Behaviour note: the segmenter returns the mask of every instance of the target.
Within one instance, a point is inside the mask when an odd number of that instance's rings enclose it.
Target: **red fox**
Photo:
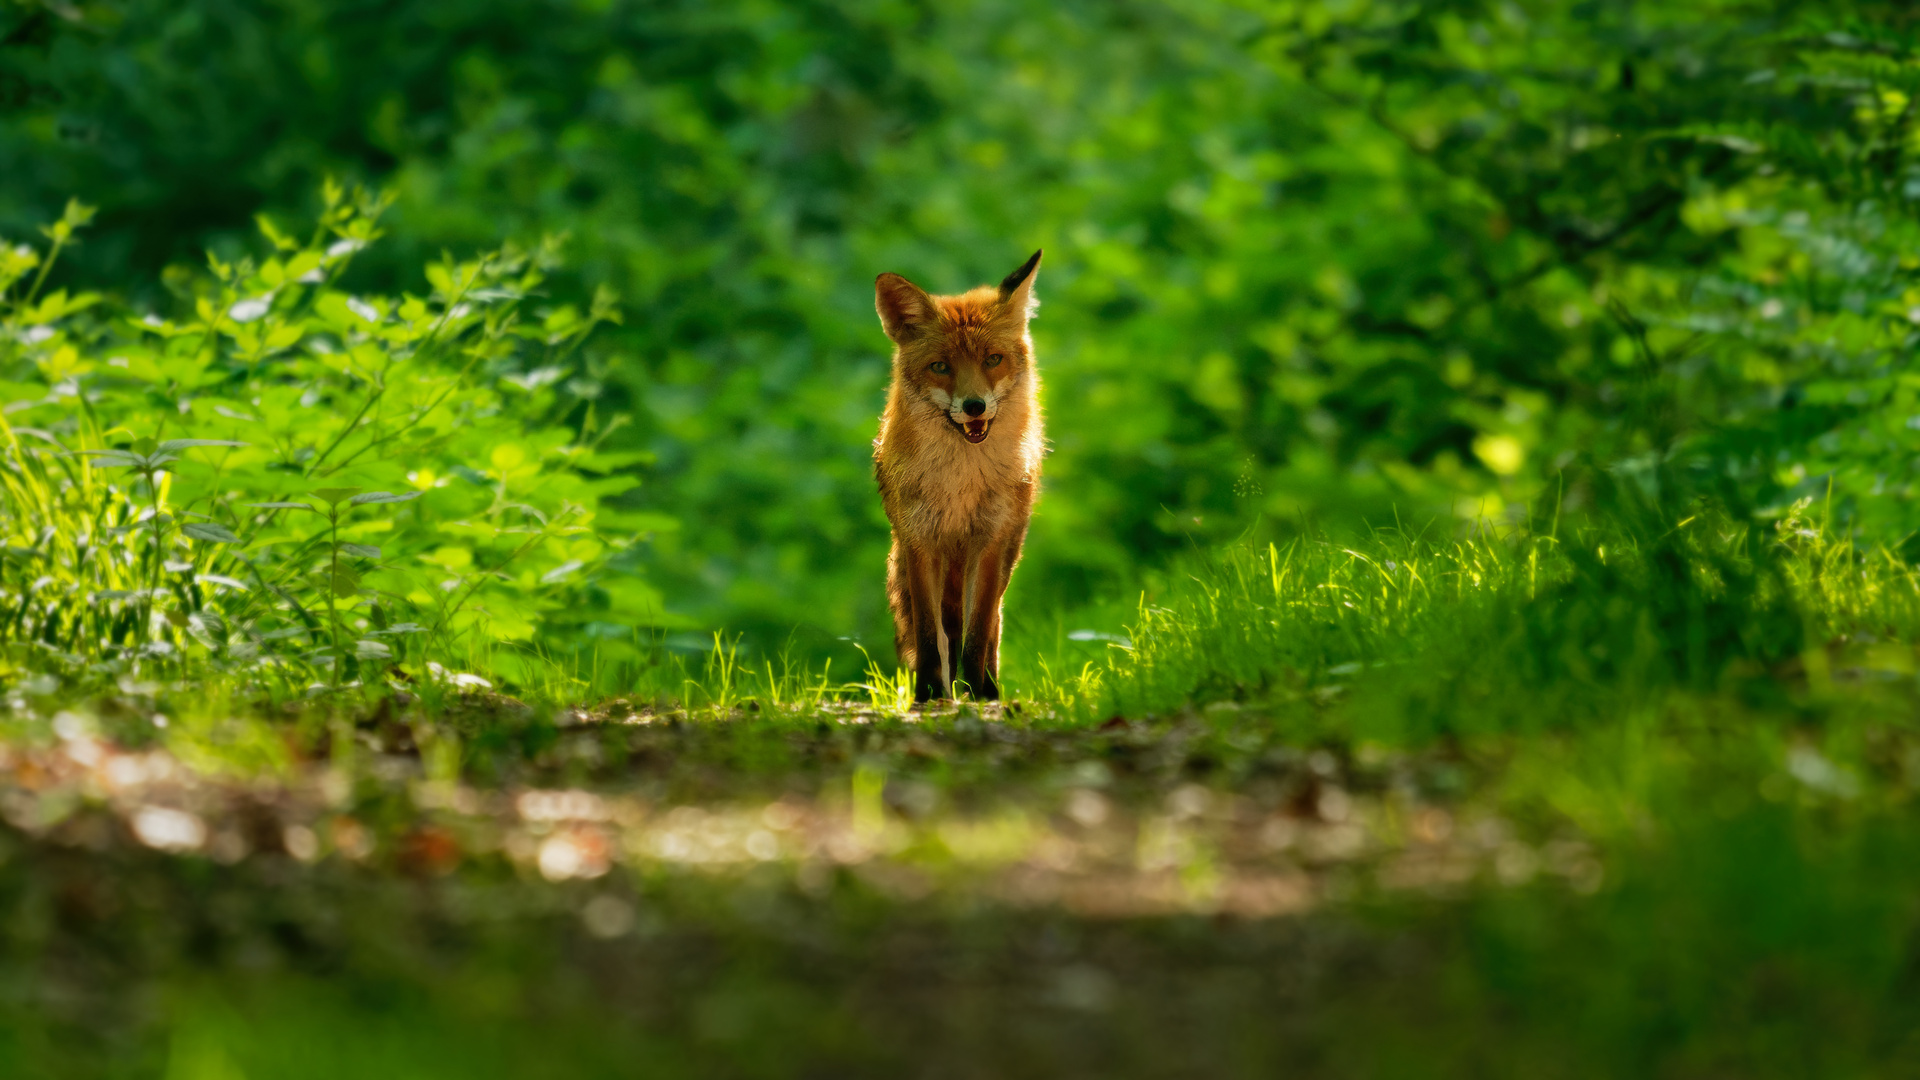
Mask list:
[[[1040,250],[998,284],[951,296],[932,296],[900,275],[885,272],[876,279],[876,307],[884,330],[895,345],[892,382],[875,445],[875,473],[894,537],[888,563],[888,588],[900,659],[913,673],[916,702],[951,696],[957,677],[977,699],[998,700],[1002,599],[1027,531],[1044,451],[1037,371],[1027,324],[1037,303],[1033,291]]]

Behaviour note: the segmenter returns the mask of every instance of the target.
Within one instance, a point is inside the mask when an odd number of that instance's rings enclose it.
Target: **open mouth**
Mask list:
[[[992,421],[988,419],[971,419],[963,424],[949,417],[949,421],[955,425],[970,443],[978,444],[984,441],[988,434]]]

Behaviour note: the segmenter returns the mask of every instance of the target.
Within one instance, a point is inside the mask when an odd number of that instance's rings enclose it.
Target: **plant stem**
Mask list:
[[[47,258],[42,264],[38,274],[29,290],[16,305],[16,310],[23,309],[34,301],[63,249],[64,241],[55,238],[50,247]]]
[[[32,284],[26,292],[17,299],[7,303],[9,312],[7,321],[10,325],[30,306],[44,284],[63,247],[63,242],[55,238],[50,248],[48,254]],[[19,355],[20,347],[12,335],[8,335],[9,341],[7,356],[10,361]],[[0,294],[0,300],[5,300],[4,296]]]
[[[158,589],[160,571],[164,556],[162,542],[159,494],[156,473],[149,470],[145,475],[149,486],[152,510],[153,540],[148,587],[145,609],[145,636],[150,645],[153,640],[153,623],[155,595]]]
[[[384,394],[386,387],[384,379],[379,386],[373,387],[357,413],[352,417],[342,430],[325,449],[312,460],[307,469],[305,475],[311,477],[322,462],[350,436],[360,421],[372,407]]]
[[[326,586],[334,660],[334,685],[337,690],[341,682],[343,663],[341,654],[337,602],[338,564],[339,546],[337,535],[339,508],[335,503],[329,508],[330,519],[331,572]]]
[[[204,363],[217,356],[219,330],[235,300],[234,291],[230,286],[224,286],[220,294],[221,298],[213,319],[205,330],[203,340],[196,354],[196,359]]]

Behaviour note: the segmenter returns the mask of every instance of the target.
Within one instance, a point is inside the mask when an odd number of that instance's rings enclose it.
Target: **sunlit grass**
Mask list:
[[[1565,1029],[1600,1046],[1652,1039],[1632,1012],[1649,992],[1707,1039],[1725,1017],[1671,998],[1674,980],[1753,976],[1788,955],[1793,987],[1886,1022],[1896,973],[1872,947],[1911,931],[1911,918],[1874,898],[1920,844],[1905,816],[1920,787],[1915,572],[1795,514],[1773,527],[1742,527],[1711,515],[1447,538],[1383,532],[1357,543],[1311,537],[1198,554],[1127,607],[1063,616],[1043,632],[1010,632],[1010,701],[914,706],[908,677],[879,655],[850,676],[751,651],[724,633],[696,652],[643,640],[619,660],[474,640],[429,669],[395,665],[374,681],[310,682],[282,668],[81,684],[14,679],[0,739],[0,809],[26,858],[106,860],[105,895],[137,867],[142,904],[192,904],[210,886],[228,897],[199,933],[272,956],[274,934],[324,941],[352,980],[432,988],[419,1016],[428,1027],[577,977],[527,965],[556,942],[576,941],[583,957],[652,956],[706,936],[764,957],[790,957],[796,933],[808,940],[800,986],[860,954],[860,943],[910,925],[944,955],[1034,925],[1132,935],[1108,959],[1018,960],[1051,979],[1045,1000],[1114,1019],[1148,1004],[1194,943],[1379,916],[1438,958],[1413,999],[1469,1025],[1543,1000],[1524,987],[1551,974],[1615,1011]],[[180,1071],[278,1060],[267,1045],[213,1032],[234,978],[225,963],[169,1013]],[[355,1024],[351,1010],[314,1019],[280,1011],[245,1021],[333,1039]],[[719,966],[714,1000],[749,1000],[773,984],[765,968]],[[1373,1038],[1433,1044],[1399,1007],[1361,1009]],[[1134,961],[1164,921],[1211,929],[1152,962]],[[610,1016],[629,989],[575,1006],[585,1031]],[[516,1020],[509,1039],[529,1054],[558,1037]],[[166,959],[156,976],[190,988],[197,961]],[[1004,971],[987,977],[999,1002],[1032,993]],[[26,938],[71,952],[82,943],[27,922]],[[493,989],[468,1000],[465,981],[423,974],[446,968]],[[1664,926],[1686,927],[1688,950],[1658,945]],[[429,964],[416,941],[461,941]],[[13,857],[0,874],[50,873]],[[655,958],[620,970],[676,970]]]
[[[890,928],[900,917],[1105,924],[1202,916],[1259,925],[1442,905],[1519,904],[1555,932],[1583,919],[1645,980],[1675,974],[1671,954],[1634,945],[1640,926],[1689,919],[1734,970],[1754,970],[1772,949],[1711,928],[1767,918],[1811,970],[1869,974],[1807,977],[1819,992],[1890,978],[1853,944],[1859,934],[1897,935],[1908,922],[1871,898],[1879,858],[1856,837],[1902,852],[1920,845],[1902,816],[1919,789],[1920,574],[1893,553],[1859,544],[1807,505],[1767,523],[1690,502],[1684,511],[1620,496],[1603,511],[1550,527],[1378,533],[1345,542],[1314,535],[1193,553],[1148,580],[1132,600],[1010,625],[1005,641],[1007,701],[914,703],[910,676],[880,652],[853,671],[757,651],[723,630],[697,642],[648,630],[576,649],[468,632],[421,654],[361,657],[350,673],[294,656],[145,655],[90,665],[19,640],[10,647],[0,722],[0,817],[33,859],[64,851],[177,881],[248,881],[202,934],[212,940],[262,937],[249,918],[315,935],[361,906],[470,928],[474,910],[518,911],[487,924],[510,951],[573,934],[601,952],[706,932],[756,942],[821,917]],[[259,1062],[265,1051],[206,1037],[202,996],[177,1011],[177,1068],[210,1070],[234,1047]],[[1052,998],[1106,1011],[1136,995],[1096,965],[1065,968]],[[1578,949],[1492,930],[1474,931],[1543,971]],[[406,934],[376,920],[356,929],[357,949],[404,950]],[[508,962],[462,953],[460,962],[509,989],[527,977]],[[1477,994],[1499,981],[1471,958],[1448,961]],[[119,532],[132,553],[96,573],[139,575],[137,534]],[[28,469],[5,495],[20,507],[39,497]],[[130,504],[100,520],[138,529]],[[126,619],[111,606],[75,618]]]

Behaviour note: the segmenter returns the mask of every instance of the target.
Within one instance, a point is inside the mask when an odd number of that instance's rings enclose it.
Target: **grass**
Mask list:
[[[1696,503],[1682,511],[1615,491],[1605,514],[1536,531],[1239,546],[1197,558],[1123,615],[1096,611],[1008,641],[1010,703],[911,711],[902,678],[877,663],[853,679],[743,652],[723,637],[700,659],[660,651],[639,671],[504,649],[338,691],[242,670],[163,678],[135,669],[92,684],[15,677],[0,746],[0,952],[0,1061],[11,1075],[167,1076],[914,1075],[1879,1075],[1912,1063],[1920,835],[1909,813],[1920,779],[1916,671],[1920,578],[1900,560],[1855,546],[1804,505],[1764,527]]]

